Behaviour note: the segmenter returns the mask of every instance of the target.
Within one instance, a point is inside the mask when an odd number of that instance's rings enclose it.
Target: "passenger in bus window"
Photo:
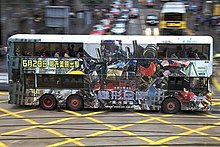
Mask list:
[[[83,53],[84,55],[83,50],[83,49],[84,48],[80,47],[78,52],[77,53],[76,57],[78,57],[79,58],[84,56]]]
[[[30,50],[28,48],[25,52],[25,56],[32,56],[32,54]]]
[[[58,50],[57,48],[54,55],[54,57],[61,57],[60,52],[59,48]]]
[[[15,52],[16,56],[22,56],[21,51],[18,49],[16,49],[16,54]]]
[[[64,57],[70,57],[69,52],[69,50],[66,50],[64,54]]]
[[[68,53],[69,51],[68,55],[71,57],[76,57],[75,47],[76,46],[72,44],[68,49]]]
[[[40,56],[43,57],[47,56],[46,55],[46,52],[43,50]]]
[[[197,48],[194,52],[194,57],[197,59],[199,59],[198,52]]]
[[[189,49],[187,53],[187,57],[190,58],[195,58],[194,54],[192,50],[192,48],[189,48]]]
[[[186,58],[186,53],[182,48],[182,47],[178,45],[177,48],[177,56],[180,58]]]
[[[208,59],[208,57],[205,53],[199,52],[198,51],[198,55],[200,59]]]

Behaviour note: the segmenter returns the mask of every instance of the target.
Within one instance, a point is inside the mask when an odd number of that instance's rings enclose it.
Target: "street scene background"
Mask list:
[[[1,0],[0,53],[0,147],[14,146],[16,147],[33,146],[134,146],[190,146],[194,147],[199,146],[220,146],[220,67],[216,61],[212,78],[213,98],[213,107],[211,112],[181,112],[177,114],[168,115],[158,112],[130,111],[131,110],[85,110],[77,112],[59,109],[54,111],[46,111],[36,107],[25,107],[7,104],[8,97],[7,86],[8,82],[7,75],[7,38],[17,33],[28,34],[75,34],[79,35],[94,34],[98,32],[93,30],[97,24],[100,28],[101,21],[105,14],[110,12],[112,7],[118,7],[119,0]],[[185,3],[187,10],[187,26],[186,35],[205,35],[212,36],[214,41],[214,55],[220,54],[220,34],[217,25],[220,14],[220,0],[181,0]],[[147,15],[152,14],[159,16],[160,11],[164,1],[160,0],[153,1],[152,5],[148,5],[146,0],[120,0],[128,2],[129,11],[134,12],[131,17],[127,19],[127,23],[123,35],[159,35],[159,25],[146,25],[145,20]],[[46,14],[50,6],[59,6],[67,10],[61,27],[52,27],[48,24],[49,18]],[[118,34],[110,28],[108,32],[103,31],[97,33],[105,34]],[[216,57],[215,61],[220,60]],[[117,12],[113,11],[111,13]]]

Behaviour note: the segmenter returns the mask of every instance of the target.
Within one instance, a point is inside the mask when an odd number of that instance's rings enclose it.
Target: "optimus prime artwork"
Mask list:
[[[169,59],[161,59],[157,58],[158,54],[158,49],[156,45],[152,44],[142,45],[138,45],[134,39],[133,44],[133,48],[130,46],[122,45],[121,40],[103,40],[100,45],[100,47],[97,46],[96,51],[96,58],[91,58],[86,62],[85,67],[87,75],[85,81],[85,85],[89,85],[89,91],[85,99],[85,107],[94,107],[95,103],[97,107],[110,108],[132,108],[138,110],[160,110],[162,105],[163,111],[176,111],[180,106],[182,110],[194,110],[205,111],[210,109],[210,103],[211,99],[208,89],[208,78],[191,77],[192,69],[196,74],[194,64],[187,60]],[[95,98],[95,102],[90,104],[91,100],[89,97]]]

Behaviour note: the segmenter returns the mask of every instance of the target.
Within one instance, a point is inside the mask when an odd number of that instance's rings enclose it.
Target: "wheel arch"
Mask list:
[[[50,93],[46,93],[42,95],[41,95],[39,99],[38,98],[39,102],[43,97],[47,96],[51,96],[55,98],[54,99],[56,100],[57,103],[58,101],[55,95],[54,95]]]
[[[178,102],[180,106],[180,109],[182,105],[181,104],[180,100],[174,96],[169,96],[167,97],[162,101],[161,106],[162,106],[165,100],[169,98],[172,99],[176,99]]]

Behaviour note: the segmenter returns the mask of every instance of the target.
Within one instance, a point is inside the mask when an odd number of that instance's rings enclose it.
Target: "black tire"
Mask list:
[[[178,112],[179,110],[180,112],[180,104],[178,100],[174,98],[168,98],[164,100],[162,104],[162,112],[168,114],[174,114]]]
[[[40,103],[39,101],[40,105],[40,109],[41,108],[44,110],[55,110],[57,107],[57,101],[53,95],[43,95],[40,99]]]
[[[68,110],[75,111],[79,111],[83,109],[84,107],[84,102],[82,98],[80,96],[76,95],[71,95],[73,96],[69,96],[66,101],[66,105]]]

